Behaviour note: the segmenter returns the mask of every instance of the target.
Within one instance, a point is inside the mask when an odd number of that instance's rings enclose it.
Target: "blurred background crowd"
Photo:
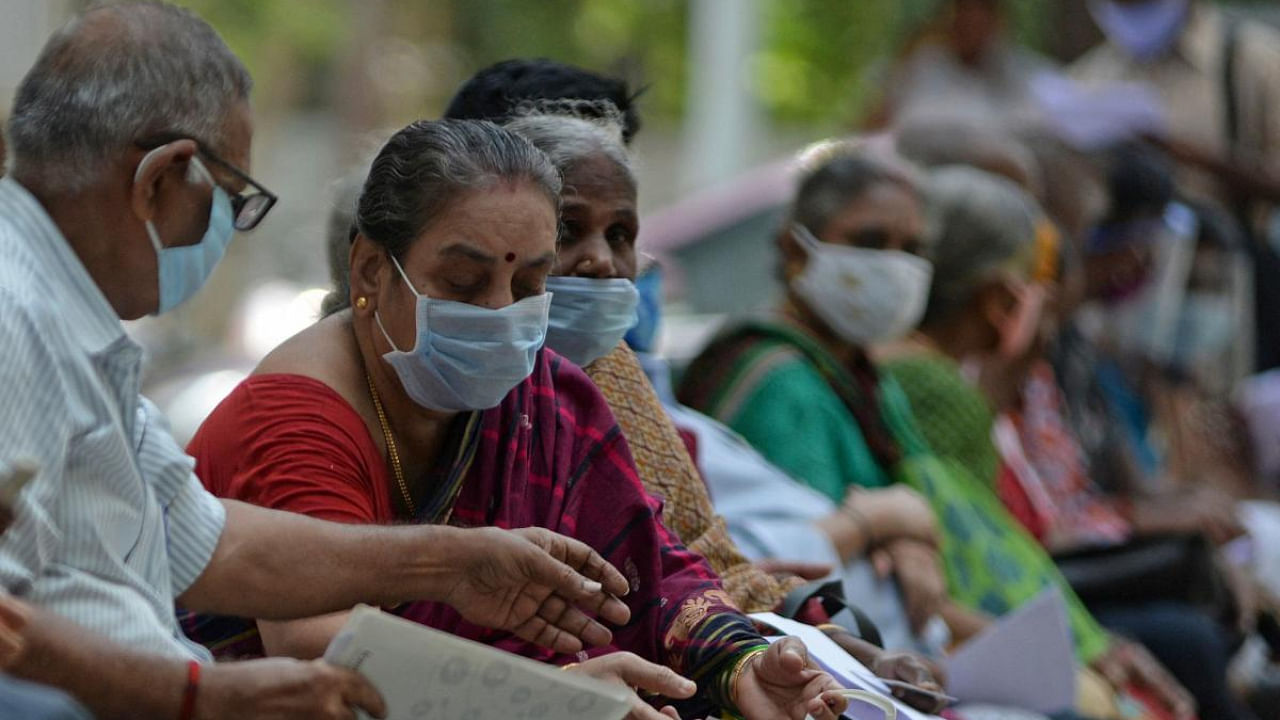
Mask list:
[[[1104,37],[1082,0],[1014,0],[954,4],[937,0],[659,0],[641,3],[605,0],[560,0],[533,4],[510,0],[416,2],[325,0],[193,0],[183,3],[210,21],[256,77],[254,165],[286,201],[254,242],[236,243],[204,292],[211,300],[134,328],[150,350],[147,384],[152,394],[178,391],[168,381],[181,377],[183,411],[171,413],[180,439],[194,431],[203,415],[265,352],[312,320],[328,283],[322,247],[326,215],[341,177],[368,160],[391,131],[416,118],[438,116],[459,84],[479,68],[508,57],[549,57],[626,79],[636,89],[646,131],[634,143],[644,251],[675,262],[665,298],[674,306],[664,351],[687,360],[716,322],[701,316],[766,306],[774,297],[771,247],[754,239],[775,228],[790,189],[792,156],[810,142],[837,135],[932,119],[951,124],[942,132],[920,128],[928,152],[945,153],[974,142],[957,136],[982,129],[1010,155],[1027,155],[992,127],[1041,124],[1069,145],[1090,152],[1128,131],[1155,132],[1173,126],[1197,136],[1173,138],[1221,150],[1224,97],[1199,87],[1167,109],[1157,96],[1136,99],[1127,88],[1086,95],[1062,84],[1062,72],[1099,80],[1123,79],[1119,68],[1089,70],[1078,60]],[[88,3],[78,0],[0,0],[5,22],[0,31],[0,118],[47,34]],[[1280,8],[1266,1],[1223,3],[1225,16],[1280,23]],[[732,272],[709,273],[727,254],[735,258]],[[1170,119],[1171,111],[1195,115],[1197,120]]]
[[[1280,159],[1280,7],[1272,2],[1045,0],[435,0],[182,0],[218,30],[256,78],[253,172],[283,199],[260,231],[235,243],[196,304],[130,325],[148,352],[145,390],[165,411],[182,443],[270,349],[315,320],[330,286],[326,222],[347,176],[363,175],[372,154],[393,130],[415,119],[439,117],[459,86],[478,69],[509,57],[552,58],[627,81],[643,129],[630,145],[639,189],[641,289],[654,335],[632,347],[666,361],[672,373],[656,386],[680,426],[682,402],[728,424],[774,464],[840,504],[850,486],[846,439],[817,437],[831,427],[777,408],[816,408],[841,387],[879,399],[855,417],[869,466],[880,466],[883,485],[903,477],[931,503],[944,536],[961,532],[948,507],[993,517],[964,482],[933,489],[930,469],[902,469],[904,459],[937,455],[949,473],[992,487],[1006,514],[1055,559],[1090,614],[1107,627],[1140,638],[1194,696],[1204,719],[1280,715],[1280,686],[1270,661],[1280,649],[1280,505]],[[905,327],[844,327],[807,284],[822,244],[929,255],[933,265],[928,304],[904,315]],[[838,378],[822,373],[824,397],[806,397],[793,377],[776,399],[748,367],[779,343],[807,347],[776,328],[740,329],[745,316],[778,309],[825,344],[805,357],[820,370],[834,345]],[[0,0],[0,97],[6,102],[48,33],[85,4],[68,0]],[[748,555],[783,556],[739,485],[720,485],[695,453],[718,507]],[[952,596],[997,616],[1012,596],[954,574],[983,564],[984,547],[959,536],[941,548]],[[1158,614],[1163,600],[1192,606],[1213,621],[1211,662],[1181,646],[1192,631]],[[1034,573],[1036,564],[997,522],[990,552]],[[1089,660],[1093,618],[1073,607],[1078,656]],[[921,618],[904,619],[904,643],[926,651],[934,644]],[[910,434],[893,420],[898,392],[911,406]],[[1017,586],[998,561],[989,584]],[[820,445],[827,440],[839,457],[823,467]],[[933,453],[911,450],[917,430]],[[790,502],[778,487],[764,501]]]

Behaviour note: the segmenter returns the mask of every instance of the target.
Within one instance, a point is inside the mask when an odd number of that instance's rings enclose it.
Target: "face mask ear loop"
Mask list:
[[[821,242],[812,233],[808,228],[801,224],[794,222],[791,226],[791,232],[792,236],[806,253],[809,254],[821,247]]]
[[[210,171],[198,157],[193,155],[190,161],[187,176],[187,181],[193,183],[202,181],[213,187],[217,187],[217,183]]]
[[[134,183],[139,182],[147,165],[152,162],[155,156],[167,146],[160,146],[162,147],[155,148],[146,153],[140,161],[135,172]]]
[[[416,297],[420,297],[424,294],[418,292],[408,277],[403,268],[396,258],[388,251],[388,256],[404,281],[411,291]]]
[[[392,349],[397,352],[401,352],[386,330],[380,318],[379,312],[375,309],[374,317],[377,325],[384,336],[384,337]]]
[[[139,182],[147,166],[165,146],[154,149],[146,153],[141,160],[136,168],[134,180],[135,184]],[[146,231],[155,251],[159,253],[165,248],[151,219],[144,219],[144,224]]]
[[[423,296],[416,289],[410,281],[398,260],[389,251],[387,254],[396,269],[410,290],[417,298]],[[390,346],[397,352],[401,352],[392,339],[382,323],[379,312],[375,310],[374,317],[379,328]]]

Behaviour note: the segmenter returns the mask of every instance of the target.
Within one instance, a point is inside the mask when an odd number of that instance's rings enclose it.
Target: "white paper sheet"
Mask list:
[[[916,710],[892,697],[887,686],[869,669],[841,648],[822,631],[815,627],[771,613],[756,613],[749,617],[782,632],[782,636],[766,638],[772,643],[786,636],[797,637],[804,642],[811,658],[824,668],[845,688],[873,691],[889,697],[897,708],[898,716],[912,720],[924,720],[937,717]],[[858,720],[882,720],[884,716],[883,710],[852,700],[844,716]]]
[[[606,684],[414,623],[363,605],[357,608],[324,654],[326,662],[360,671],[374,684],[389,706],[389,720],[621,720],[629,711],[632,694],[624,688]]]
[[[1057,588],[1049,588],[1014,612],[1008,614],[960,648],[947,659],[948,692],[966,703],[988,703],[1023,708],[1045,713],[1054,713],[1072,707],[1075,699],[1075,657],[1065,604]]]

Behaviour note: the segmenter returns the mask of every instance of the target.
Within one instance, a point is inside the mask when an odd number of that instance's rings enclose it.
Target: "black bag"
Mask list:
[[[844,596],[843,585],[840,580],[820,580],[803,585],[794,589],[783,599],[778,613],[789,619],[795,619],[809,602],[815,599],[819,600],[831,623],[840,626],[854,636],[882,648],[883,642],[878,629],[868,616],[859,609],[848,604]]]
[[[1138,539],[1121,545],[1085,548],[1054,556],[1055,562],[1071,587],[1087,606],[1094,607],[1118,603],[1130,604],[1154,601],[1177,601],[1201,609],[1219,622],[1233,623],[1238,611],[1230,588],[1217,563],[1215,550],[1202,535],[1157,536]]]

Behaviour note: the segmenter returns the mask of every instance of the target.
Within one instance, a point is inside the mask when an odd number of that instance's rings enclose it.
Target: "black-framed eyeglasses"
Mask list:
[[[178,140],[189,139],[196,143],[199,154],[212,163],[218,165],[245,183],[246,188],[238,193],[228,193],[232,205],[234,230],[246,232],[255,228],[277,202],[278,197],[239,168],[217,155],[201,140],[182,135],[173,134],[156,136],[134,143],[140,148],[150,150]]]

